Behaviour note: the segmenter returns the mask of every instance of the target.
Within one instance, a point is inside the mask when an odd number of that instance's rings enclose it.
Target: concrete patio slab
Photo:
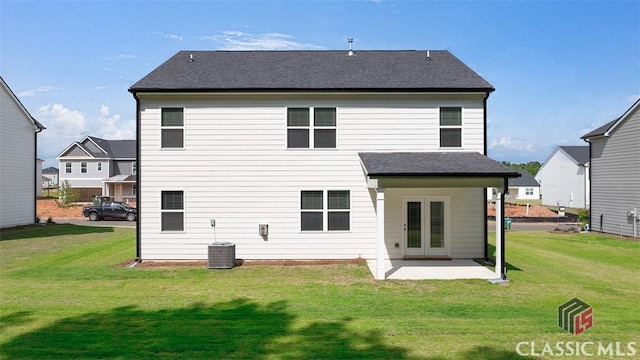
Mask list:
[[[494,271],[470,259],[455,259],[451,260],[385,260],[385,279],[408,280],[426,280],[430,279],[435,280],[470,279],[492,279],[497,277]],[[376,266],[376,260],[368,260],[367,263],[372,274],[375,274]]]

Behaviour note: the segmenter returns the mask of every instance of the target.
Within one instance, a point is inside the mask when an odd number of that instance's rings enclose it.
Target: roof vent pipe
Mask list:
[[[194,62],[193,54],[190,54],[190,59],[189,60],[190,62]]]
[[[349,56],[353,56],[356,54],[353,51],[352,45],[354,40],[352,37],[350,37],[348,38],[349,46],[349,51],[347,55]]]
[[[430,53],[430,52],[428,49],[426,52],[426,60],[431,60]]]

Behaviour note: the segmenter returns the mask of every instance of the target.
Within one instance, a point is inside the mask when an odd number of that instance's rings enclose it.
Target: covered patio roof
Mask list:
[[[108,183],[135,183],[136,181],[136,175],[115,175],[103,181],[103,182]]]
[[[453,176],[476,177],[520,177],[519,173],[515,170],[508,167],[477,152],[387,152],[379,153],[367,152],[358,154],[369,178],[396,177],[446,177]]]

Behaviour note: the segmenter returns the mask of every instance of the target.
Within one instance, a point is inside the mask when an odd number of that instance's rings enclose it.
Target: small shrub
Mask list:
[[[50,215],[47,219],[47,223],[51,224],[52,222],[53,224],[53,220],[51,216]]]

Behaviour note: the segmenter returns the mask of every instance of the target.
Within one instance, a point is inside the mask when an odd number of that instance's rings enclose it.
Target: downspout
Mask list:
[[[484,228],[484,259],[489,261],[489,254],[488,250],[489,244],[488,229],[488,225],[487,221],[488,217],[487,204],[487,189],[485,186],[484,191],[483,200],[483,204],[484,222],[483,220]],[[490,94],[487,90],[483,99],[483,117],[484,127],[483,125],[484,133],[484,138],[483,155],[487,156],[487,100]]]
[[[37,198],[35,194],[37,194],[38,186],[39,180],[38,182],[37,176],[38,170],[37,172],[38,163],[37,158],[38,160],[37,143],[37,135],[44,129],[36,124],[36,130],[34,134],[34,177],[33,175],[34,181],[34,211],[33,218],[35,224],[38,216],[37,213]]]
[[[140,100],[136,93],[132,91],[132,94],[136,101],[136,206],[137,210],[136,219],[136,256],[135,263],[139,263],[141,260],[141,223],[140,219],[141,213],[141,192],[140,175],[142,168],[140,158],[141,150],[140,140],[141,136],[141,121]]]
[[[502,263],[501,276],[502,280],[507,280],[506,270],[507,268],[505,254],[505,237],[506,231],[501,231],[501,237],[499,240],[501,243],[501,253],[500,255],[502,259]],[[505,196],[508,190],[508,177],[505,176],[503,182],[504,180],[504,185],[502,197],[503,200],[500,203],[502,220],[500,218],[501,224],[499,225],[504,227],[504,220],[505,214],[504,210]]]
[[[587,139],[583,139],[583,141],[587,142],[589,145],[589,169],[588,173],[589,193],[589,217],[588,221],[590,231],[592,228],[593,230],[592,211],[591,213],[592,203],[592,184],[591,180],[593,168],[592,167],[592,146],[591,142]],[[600,227],[602,227],[602,224],[600,224]],[[586,200],[586,195],[585,197],[585,202]],[[585,170],[586,172],[586,168],[585,166]]]

